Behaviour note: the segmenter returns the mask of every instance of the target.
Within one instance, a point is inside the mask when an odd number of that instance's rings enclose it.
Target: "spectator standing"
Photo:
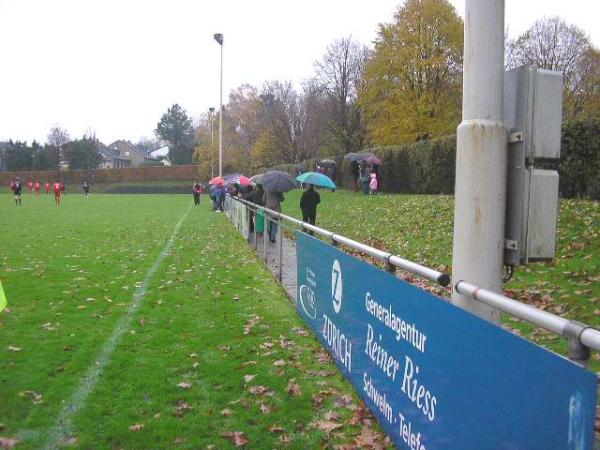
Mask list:
[[[303,217],[303,221],[315,225],[316,221],[317,206],[321,201],[319,193],[314,189],[314,185],[309,184],[307,189],[304,192],[301,198],[300,202],[300,206],[302,213]],[[312,229],[308,234],[313,235]]]
[[[224,207],[225,191],[223,184],[217,184],[214,193],[215,193],[216,203],[216,211],[221,212],[223,212]]]
[[[258,237],[262,237],[264,230],[264,213],[262,210],[258,210],[255,215],[252,211],[250,214],[250,233],[256,231]],[[264,190],[262,185],[257,184],[255,190],[250,194],[249,201],[259,206],[264,206]],[[254,215],[254,223],[252,220]]]
[[[369,194],[370,175],[368,169],[367,163],[364,161],[362,161],[360,167],[360,181],[363,193],[365,195]]]
[[[376,195],[378,190],[378,182],[376,173],[371,173],[370,178],[371,176],[370,184],[369,182],[370,194],[372,195]]]
[[[192,193],[193,191],[194,204],[196,205],[200,205],[200,196],[202,192],[202,188],[198,180],[195,180],[194,185],[193,183],[193,188]]]
[[[281,212],[281,203],[285,200],[284,196],[282,192],[274,191],[265,191],[265,206],[269,209],[277,212]],[[270,220],[268,222],[268,229],[269,239],[272,243],[276,242],[277,228],[277,222]]]

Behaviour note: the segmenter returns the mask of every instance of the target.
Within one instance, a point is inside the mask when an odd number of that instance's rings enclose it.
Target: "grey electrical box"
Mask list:
[[[562,115],[562,73],[524,66],[505,72],[504,121],[509,129],[508,162],[507,171],[507,192],[505,258],[505,264],[519,265],[536,260],[550,260],[554,257],[558,208],[558,175],[556,171],[537,169],[536,163],[560,158],[560,150]]]

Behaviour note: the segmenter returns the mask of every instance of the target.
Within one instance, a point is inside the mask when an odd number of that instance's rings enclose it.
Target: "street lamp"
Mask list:
[[[223,83],[223,34],[218,33],[213,36],[216,41],[220,46],[221,51],[220,60],[221,58],[220,71],[220,98],[219,121],[219,176],[222,176],[222,125],[223,103],[222,99]]]
[[[211,146],[210,150],[211,166],[211,179],[214,178],[214,160],[213,156],[214,150],[214,141],[213,124],[213,120],[215,108],[210,106],[209,111],[210,126],[211,134]]]

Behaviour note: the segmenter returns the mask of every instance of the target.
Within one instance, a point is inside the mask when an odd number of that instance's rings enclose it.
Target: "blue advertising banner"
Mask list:
[[[348,255],[330,245],[297,231],[297,311],[333,357],[338,367],[354,386],[398,448],[414,450],[450,449],[456,450],[541,449],[592,450],[593,442],[597,381],[596,376],[566,359],[481,319],[429,293]]]

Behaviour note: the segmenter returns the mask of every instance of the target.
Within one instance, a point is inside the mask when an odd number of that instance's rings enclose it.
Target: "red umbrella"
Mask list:
[[[224,184],[224,180],[222,177],[218,176],[209,181],[209,184],[214,185],[220,185]]]
[[[241,175],[237,181],[240,186],[249,186],[253,184],[251,180],[248,178],[242,175]]]

